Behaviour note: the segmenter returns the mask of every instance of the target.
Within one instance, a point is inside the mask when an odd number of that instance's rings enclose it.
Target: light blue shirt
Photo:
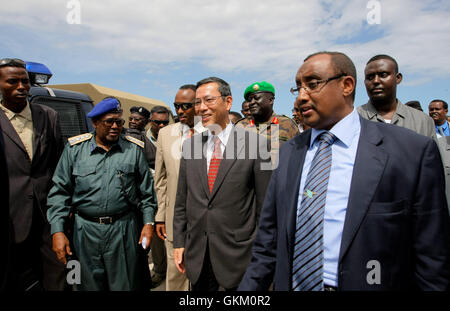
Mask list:
[[[440,126],[435,124],[436,132],[438,138],[444,136],[450,136],[450,132],[449,125],[447,121],[446,121]],[[441,134],[440,129],[441,128],[444,135]]]
[[[337,275],[338,263],[341,241],[349,195],[354,165],[360,134],[361,128],[359,116],[355,108],[351,113],[334,125],[330,132],[338,138],[332,146],[332,161],[327,193],[324,217],[324,233],[323,237],[324,247],[324,259],[323,274],[324,284],[331,286],[337,286]],[[318,148],[319,142],[316,138],[325,130],[320,130],[312,129],[311,140],[310,146],[306,154],[301,179],[299,191],[298,210],[300,210],[303,191],[311,163]]]

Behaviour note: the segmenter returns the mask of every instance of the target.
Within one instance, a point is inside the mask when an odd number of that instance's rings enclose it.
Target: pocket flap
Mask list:
[[[73,168],[73,175],[78,176],[86,176],[95,173],[96,169],[96,166],[85,166],[79,165]]]

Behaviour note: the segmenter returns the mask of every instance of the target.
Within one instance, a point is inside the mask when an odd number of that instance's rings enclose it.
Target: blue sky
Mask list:
[[[450,1],[391,0],[309,1],[224,0],[220,1],[131,0],[127,1],[85,0],[19,0],[2,4],[0,15],[0,57],[14,57],[45,63],[53,72],[52,84],[88,82],[165,101],[172,109],[173,98],[179,86],[210,76],[219,76],[231,84],[234,101],[232,110],[240,111],[244,89],[251,83],[264,80],[272,83],[276,88],[275,111],[290,116],[294,98],[289,92],[297,70],[307,55],[322,50],[343,51],[353,59],[358,71],[356,107],[368,101],[363,82],[363,70],[368,59],[377,54],[388,54],[397,59],[404,82],[397,88],[400,101],[419,100],[425,110],[431,100],[437,98],[450,101],[450,62],[447,55],[450,48]],[[67,17],[75,11],[67,6],[72,2],[80,3],[80,24],[70,24]],[[367,19],[374,16],[373,3],[380,8],[380,24],[370,24]]]

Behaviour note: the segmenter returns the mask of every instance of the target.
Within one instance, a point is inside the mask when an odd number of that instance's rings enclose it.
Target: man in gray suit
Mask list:
[[[447,201],[449,212],[450,214],[450,136],[445,136],[438,138],[438,145],[442,160],[444,168],[445,179],[446,183],[446,191]]]
[[[192,285],[194,291],[216,291],[221,287],[227,290],[233,290],[238,286],[251,257],[251,247],[256,234],[257,224],[267,185],[271,175],[270,153],[267,149],[267,140],[254,133],[233,126],[227,116],[233,101],[228,83],[219,78],[211,77],[198,82],[194,106],[197,115],[202,118],[202,123],[208,130],[185,141],[180,166],[177,195],[174,210],[174,260],[179,271],[186,274]]]
[[[366,77],[364,81],[369,100],[366,104],[357,108],[358,113],[364,118],[373,121],[393,124],[410,129],[420,134],[436,139],[434,123],[430,117],[424,113],[401,103],[396,96],[397,85],[400,84],[403,78],[399,70],[396,60],[390,56],[386,55],[376,55],[367,62],[364,73]]]

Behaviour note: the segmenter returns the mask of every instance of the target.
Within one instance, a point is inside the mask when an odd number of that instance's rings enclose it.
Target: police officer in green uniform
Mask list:
[[[153,180],[143,150],[143,142],[130,136],[122,136],[124,122],[120,105],[116,98],[107,98],[96,105],[88,115],[92,120],[96,132],[70,138],[63,152],[53,178],[54,185],[50,191],[48,198],[48,211],[47,215],[51,228],[54,249],[60,262],[67,263],[66,255],[73,255],[69,242],[64,232],[64,224],[72,208],[75,215],[73,234],[73,247],[81,267],[81,284],[77,285],[78,290],[138,290],[140,286],[138,259],[138,247],[148,248],[152,238],[156,199],[153,188]],[[138,228],[135,211],[142,213],[144,228]]]
[[[278,115],[273,110],[273,105],[275,97],[275,90],[272,84],[265,81],[260,82],[256,82],[248,86],[244,93],[244,98],[249,104],[250,111],[253,117],[253,121],[246,118],[237,121],[236,126],[240,126],[264,136],[269,140],[269,145],[271,146],[272,162],[275,167],[278,164],[277,157],[279,145],[285,142],[299,134],[299,130],[295,122],[290,118],[284,115]]]

